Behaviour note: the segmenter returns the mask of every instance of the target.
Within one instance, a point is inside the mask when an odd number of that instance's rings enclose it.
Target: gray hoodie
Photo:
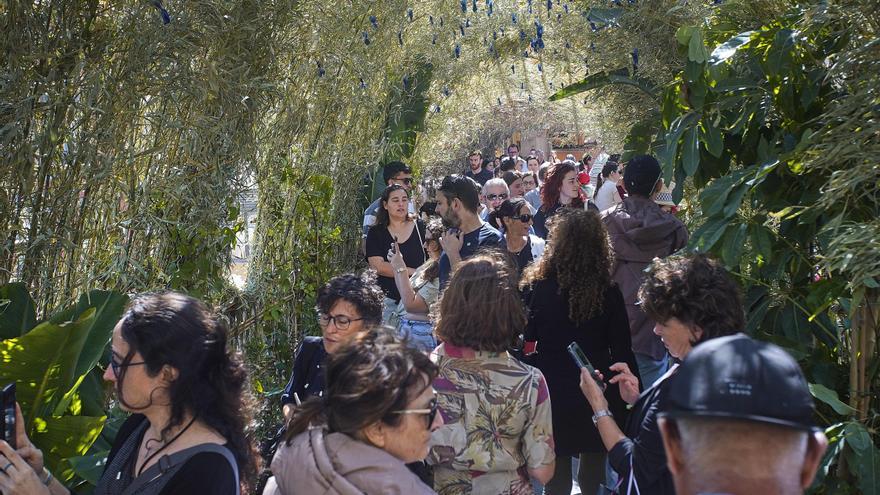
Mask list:
[[[666,353],[665,347],[659,337],[653,333],[654,322],[636,305],[639,287],[646,277],[645,270],[654,258],[663,258],[677,251],[686,245],[688,240],[688,233],[684,224],[673,215],[664,211],[650,199],[631,195],[615,207],[602,212],[602,217],[607,229],[614,252],[613,279],[618,285],[623,295],[627,310],[632,338],[632,348],[635,353],[651,356],[655,360],[661,359]]]
[[[274,476],[270,478],[262,495],[293,495],[298,494],[311,495],[315,494],[342,495],[379,494],[421,495],[436,494],[433,490],[424,484],[400,460],[383,450],[372,446],[341,433],[328,433],[324,428],[312,428],[292,438],[291,444],[281,443],[271,463],[271,469]]]

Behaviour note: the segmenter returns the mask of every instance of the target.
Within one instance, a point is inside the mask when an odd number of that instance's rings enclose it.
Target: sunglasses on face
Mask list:
[[[437,413],[438,409],[438,405],[436,397],[429,400],[429,408],[423,409],[409,409],[396,411],[392,411],[393,414],[412,414],[427,415],[428,422],[427,423],[427,427],[430,428],[433,423]]]
[[[517,219],[523,223],[527,223],[531,221],[534,217],[530,214],[524,214],[516,216],[511,216],[508,218]]]
[[[413,183],[413,179],[411,178],[395,178],[397,179],[392,179],[396,182],[401,182],[406,185],[410,185]]]
[[[508,198],[508,194],[504,193],[500,193],[502,194],[491,194],[487,195],[487,199],[490,201],[499,200],[505,200]]]

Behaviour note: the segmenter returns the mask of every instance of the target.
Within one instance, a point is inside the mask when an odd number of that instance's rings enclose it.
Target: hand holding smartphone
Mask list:
[[[0,439],[5,440],[13,449],[17,449],[16,434],[16,410],[15,383],[11,383],[3,387],[0,397],[0,404],[2,419],[2,423],[0,423]]]
[[[586,368],[590,375],[600,388],[600,389],[604,391],[607,385],[598,377],[598,373],[589,361],[580,347],[576,342],[572,342],[567,348],[568,351],[578,368]]]

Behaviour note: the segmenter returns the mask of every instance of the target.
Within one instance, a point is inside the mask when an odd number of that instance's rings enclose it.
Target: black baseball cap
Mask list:
[[[815,407],[810,391],[799,365],[792,356],[776,345],[755,340],[744,334],[739,334],[712,339],[697,346],[689,353],[676,373],[671,377],[668,407],[659,415],[674,418],[690,417],[746,420],[810,431],[816,430],[813,418]]]

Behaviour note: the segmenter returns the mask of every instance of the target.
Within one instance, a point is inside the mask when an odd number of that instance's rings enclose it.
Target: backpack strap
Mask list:
[[[236,483],[236,493],[240,493],[240,480],[237,462],[233,454],[227,447],[212,443],[205,443],[188,448],[170,455],[162,456],[157,463],[146,470],[123,491],[121,495],[157,495],[161,493],[164,487],[185,464],[195,455],[203,453],[216,453],[221,455],[227,460],[233,471]]]

